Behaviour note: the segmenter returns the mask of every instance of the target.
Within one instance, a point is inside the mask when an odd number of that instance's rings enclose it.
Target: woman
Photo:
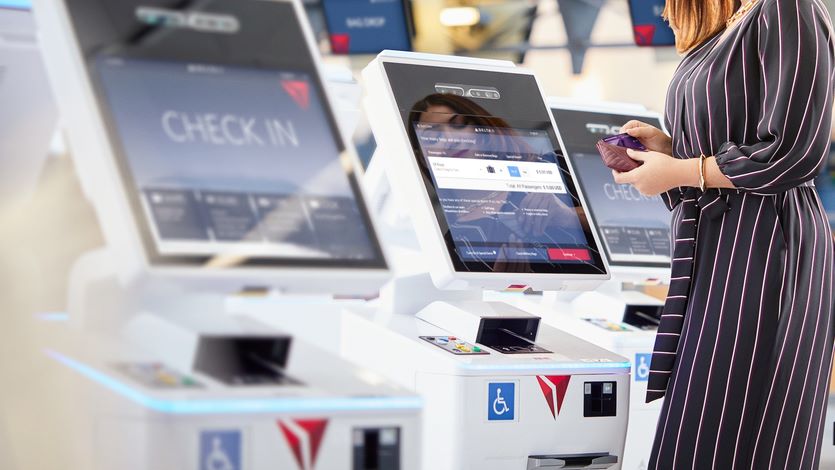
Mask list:
[[[828,154],[833,94],[833,45],[830,19],[820,0],[711,0],[667,0],[666,16],[676,32],[678,50],[686,52],[667,93],[666,124],[673,137],[640,122],[628,122],[623,129],[646,145],[650,151],[629,153],[644,164],[633,171],[613,174],[618,183],[630,183],[646,195],[661,194],[673,213],[673,262],[670,291],[656,341],[646,401],[665,397],[649,469],[817,469],[822,441],[833,345],[833,245],[829,225],[812,183]]]

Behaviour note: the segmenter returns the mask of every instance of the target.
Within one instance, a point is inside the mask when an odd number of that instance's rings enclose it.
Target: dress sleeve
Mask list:
[[[815,178],[825,161],[829,148],[833,98],[833,51],[829,15],[815,0],[765,0],[759,20],[758,53],[761,73],[760,84],[762,103],[755,140],[752,144],[725,142],[715,156],[720,169],[740,190],[769,194],[778,194]]]

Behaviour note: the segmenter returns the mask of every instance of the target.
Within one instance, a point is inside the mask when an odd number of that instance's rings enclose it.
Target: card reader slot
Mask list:
[[[550,352],[535,344],[540,319],[536,317],[528,318],[483,318],[481,322],[476,342],[504,354],[525,354]]]
[[[622,322],[641,329],[650,330],[657,329],[660,324],[660,319],[663,306],[653,305],[626,305]]]
[[[612,468],[618,464],[618,457],[607,453],[600,453],[598,454],[574,454],[552,455],[534,455],[528,457],[527,470],[543,469],[547,470],[554,469],[579,469],[600,470]]]
[[[274,337],[236,337],[206,336],[199,339],[194,369],[225,384],[235,386],[280,385],[295,385],[301,383],[287,375],[286,368],[290,347],[291,338],[282,336]]]

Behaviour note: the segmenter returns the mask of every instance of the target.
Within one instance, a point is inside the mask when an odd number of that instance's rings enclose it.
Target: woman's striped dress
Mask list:
[[[675,158],[715,155],[723,173],[737,186],[737,190],[674,189],[663,196],[673,212],[674,257],[670,296],[666,305],[653,356],[647,400],[665,397],[649,469],[817,469],[822,442],[833,346],[833,242],[826,216],[811,183],[828,156],[833,96],[833,43],[829,16],[820,0],[762,0],[724,37],[716,36],[688,54],[682,61],[668,90],[665,122],[672,135]]]

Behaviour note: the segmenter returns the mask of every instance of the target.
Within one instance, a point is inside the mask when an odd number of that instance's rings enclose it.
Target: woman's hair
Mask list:
[[[664,16],[676,33],[676,46],[679,52],[687,52],[697,47],[718,33],[725,29],[727,20],[737,11],[741,4],[741,0],[667,0],[664,12]]]

